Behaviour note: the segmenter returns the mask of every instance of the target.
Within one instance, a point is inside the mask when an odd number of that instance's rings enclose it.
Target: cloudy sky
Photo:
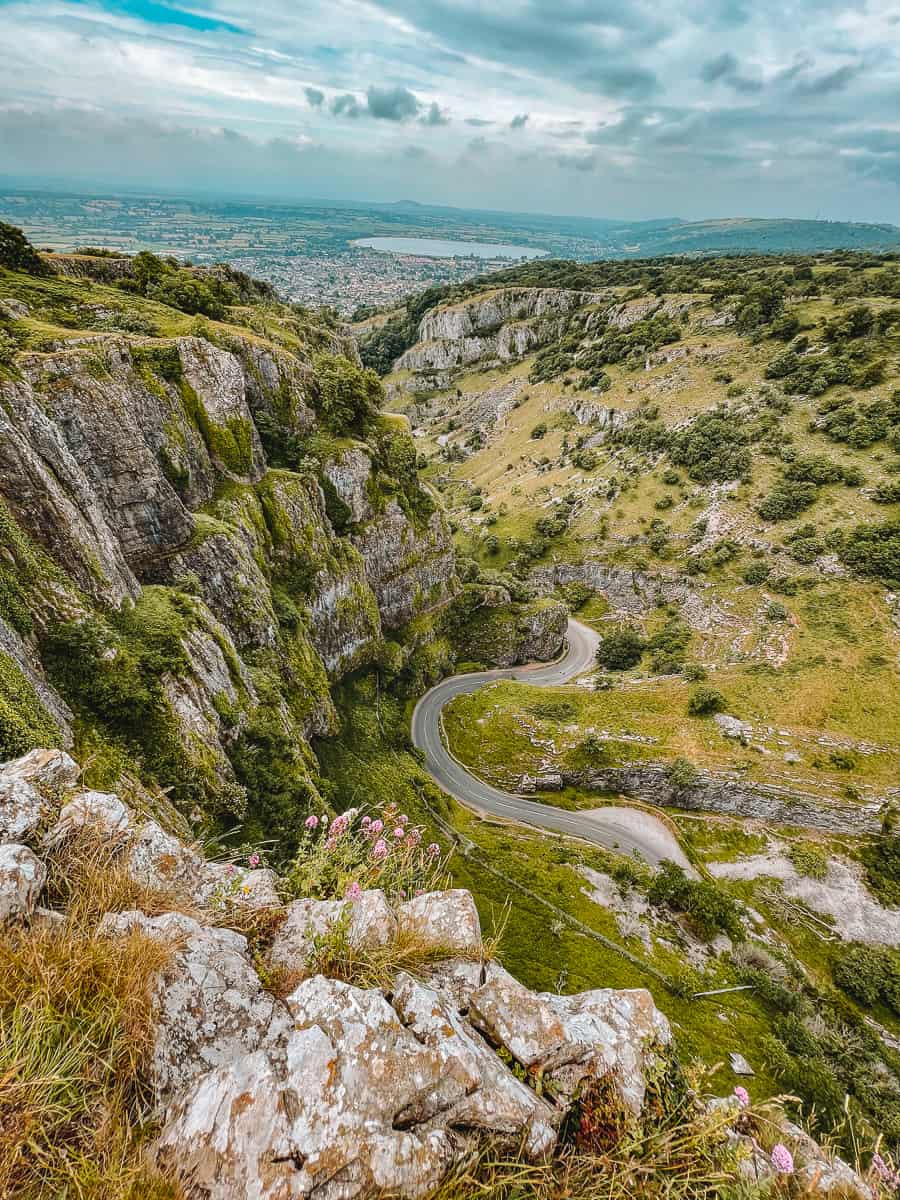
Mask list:
[[[253,195],[423,202],[616,217],[766,215],[900,221],[900,0],[426,0],[95,0],[0,0],[0,178]]]

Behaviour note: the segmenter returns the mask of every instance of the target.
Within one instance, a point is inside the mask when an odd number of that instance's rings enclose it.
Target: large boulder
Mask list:
[[[157,1101],[161,1107],[204,1074],[261,1049],[282,1045],[291,1025],[285,1008],[265,990],[250,963],[246,938],[230,929],[206,927],[185,915],[169,912],[153,919],[138,911],[107,915],[100,927],[103,934],[112,937],[138,932],[171,947],[172,956],[153,984],[154,1043],[149,1072]]]
[[[30,917],[34,912],[38,897],[46,879],[46,867],[27,846],[12,843],[0,845],[0,925],[11,920]]]
[[[317,942],[334,934],[342,926],[348,945],[360,949],[386,946],[396,937],[397,920],[382,891],[374,889],[362,892],[355,900],[298,900],[287,905],[285,921],[279,927],[268,953],[269,966],[293,973],[304,974]]]
[[[482,951],[482,938],[478,913],[471,893],[463,889],[452,889],[439,892],[426,893],[402,904],[397,911],[399,929],[429,949],[478,957]]]
[[[401,975],[395,983],[393,1004],[402,1022],[420,1042],[436,1051],[449,1075],[455,1075],[464,1081],[465,1093],[453,1106],[440,1115],[441,1126],[462,1130],[475,1130],[505,1138],[516,1145],[522,1139],[524,1151],[529,1158],[539,1158],[555,1145],[559,1115],[511,1072],[498,1056],[459,1014],[453,1002],[442,998],[438,992],[407,975]]]
[[[59,804],[61,795],[76,782],[79,772],[78,766],[68,754],[59,749],[35,749],[23,756],[0,766],[0,842],[19,842],[28,839]]]
[[[532,993],[500,967],[492,966],[485,984],[470,996],[469,1015],[471,1022],[495,1044],[507,1050],[524,1068],[551,1078],[561,1096],[573,1098],[588,1079],[610,1078],[624,1103],[638,1114],[643,1104],[649,1070],[671,1037],[667,1020],[657,1010],[647,990],[615,991],[607,988],[570,996]]]

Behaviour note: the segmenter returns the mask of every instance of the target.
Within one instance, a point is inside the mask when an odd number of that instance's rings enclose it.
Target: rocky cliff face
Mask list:
[[[445,518],[415,477],[415,453],[403,420],[376,415],[338,431],[315,411],[321,388],[311,346],[210,325],[201,336],[146,337],[117,334],[72,336],[17,355],[13,369],[0,373],[0,752],[19,752],[40,741],[70,746],[74,736],[96,742],[103,758],[131,757],[173,793],[185,811],[226,810],[239,816],[256,773],[255,756],[276,757],[314,795],[316,770],[306,740],[335,728],[329,684],[376,658],[386,633],[403,646],[403,625],[443,606],[455,591],[453,557]],[[365,384],[354,351],[339,334],[323,326],[310,334],[317,352],[328,355],[336,406]]]
[[[560,336],[571,313],[601,299],[599,295],[562,289],[520,288],[505,288],[483,294],[459,304],[436,309],[427,313],[420,323],[417,342],[398,359],[395,368],[434,376],[478,362],[511,361],[537,349]]]

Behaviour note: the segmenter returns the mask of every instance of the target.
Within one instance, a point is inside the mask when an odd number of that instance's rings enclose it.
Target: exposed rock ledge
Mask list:
[[[877,803],[839,804],[814,794],[798,792],[779,786],[748,781],[734,775],[722,775],[701,771],[697,783],[689,789],[679,789],[670,782],[664,764],[644,763],[615,768],[603,768],[561,772],[558,776],[560,786],[574,786],[591,790],[616,792],[635,797],[658,806],[712,812],[857,836],[878,832],[881,827],[881,805]],[[535,791],[534,780],[524,775],[514,790]]]
[[[129,873],[214,919],[249,904],[285,916],[269,948],[257,947],[267,971],[289,971],[289,991],[282,997],[266,989],[244,935],[173,909],[151,917],[140,911],[110,912],[102,919],[97,936],[113,939],[138,933],[170,949],[152,987],[154,1029],[148,1079],[160,1130],[149,1152],[166,1174],[179,1181],[188,1200],[372,1200],[385,1194],[415,1200],[428,1194],[487,1137],[530,1160],[543,1159],[555,1148],[565,1116],[585,1090],[602,1081],[637,1118],[671,1054],[669,1025],[646,990],[599,989],[569,996],[531,992],[486,955],[473,898],[462,889],[428,893],[392,908],[381,891],[364,892],[352,900],[297,900],[282,906],[270,871],[249,872],[217,910],[214,890],[228,869],[208,862],[152,821],[142,820],[116,796],[77,791],[78,767],[64,751],[38,750],[0,768],[0,923],[63,922],[64,914],[39,907],[47,873],[40,854],[60,847],[89,825],[122,854]],[[388,988],[363,988],[310,970],[308,953],[337,924],[351,944],[384,946],[403,933],[424,948],[418,977],[398,970]],[[839,1177],[847,1195],[873,1198],[865,1182],[797,1130],[792,1138],[810,1165],[811,1194],[825,1194],[817,1180]],[[744,1167],[772,1168],[752,1162],[750,1140],[735,1129],[730,1138],[744,1151]]]

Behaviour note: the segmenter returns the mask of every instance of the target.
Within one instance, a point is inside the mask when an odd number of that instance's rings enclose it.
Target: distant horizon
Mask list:
[[[676,224],[693,225],[722,222],[780,222],[855,225],[900,231],[900,225],[890,221],[850,217],[794,216],[779,214],[722,213],[700,216],[661,215],[645,217],[628,217],[569,212],[441,203],[402,196],[389,200],[375,200],[356,197],[340,197],[321,194],[290,197],[284,194],[271,194],[199,188],[151,187],[118,183],[107,180],[94,183],[76,180],[32,182],[28,179],[0,176],[0,190],[6,194],[25,194],[115,199],[122,197],[194,202],[207,202],[294,207],[331,206],[337,208],[387,208],[405,206],[449,212],[478,213],[500,216],[544,218],[627,225]]]

